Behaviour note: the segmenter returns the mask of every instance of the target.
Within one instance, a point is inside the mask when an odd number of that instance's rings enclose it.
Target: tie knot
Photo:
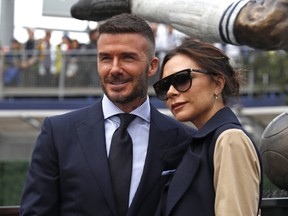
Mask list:
[[[120,127],[124,129],[124,128],[128,128],[127,127],[132,121],[136,116],[132,114],[126,113],[121,113],[123,114],[119,114],[120,119],[121,123],[120,121]]]

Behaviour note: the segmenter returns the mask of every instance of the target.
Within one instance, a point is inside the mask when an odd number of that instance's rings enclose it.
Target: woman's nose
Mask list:
[[[167,97],[170,98],[174,96],[180,95],[179,94],[179,92],[175,89],[173,85],[170,85],[170,86],[167,92]]]

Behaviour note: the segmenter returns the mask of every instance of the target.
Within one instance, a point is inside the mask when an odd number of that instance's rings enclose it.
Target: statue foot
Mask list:
[[[70,10],[72,17],[77,18],[75,19],[94,21],[100,21],[122,13],[131,13],[131,9],[130,7],[129,0],[79,0],[78,2],[73,5],[72,6]]]

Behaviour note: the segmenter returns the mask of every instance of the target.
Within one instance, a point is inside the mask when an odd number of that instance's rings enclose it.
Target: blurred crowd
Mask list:
[[[51,44],[51,37],[54,31],[46,31],[44,37],[39,39],[35,39],[33,29],[27,29],[28,39],[25,43],[21,43],[14,38],[11,41],[10,48],[2,49],[3,57],[3,81],[6,86],[14,86],[18,85],[27,86],[57,86],[59,83],[61,71],[65,71],[66,83],[72,85],[76,82],[76,76],[81,65],[81,59],[86,59],[86,63],[82,65],[81,72],[81,80],[77,81],[88,83],[96,79],[91,78],[90,75],[96,74],[96,41],[98,34],[97,29],[89,31],[89,44],[82,44],[75,38],[71,38],[66,34],[63,35],[59,44],[55,45]]]
[[[97,47],[96,42],[98,34],[97,28],[88,32],[89,40],[87,44],[80,43],[76,38],[71,38],[68,33],[63,34],[60,44],[55,45],[51,44],[51,37],[54,31],[46,31],[44,37],[39,39],[35,39],[33,29],[27,29],[28,39],[25,43],[21,43],[14,38],[11,41],[11,46],[7,49],[2,49],[3,56],[3,81],[5,86],[41,86],[54,87],[59,85],[59,82],[65,82],[65,86],[84,86],[86,87],[98,85],[96,54]],[[152,29],[155,35],[156,45],[156,54],[160,60],[160,64],[167,51],[179,45],[187,36],[167,25],[156,23],[150,23]],[[225,51],[230,56],[232,61],[236,64],[243,55],[246,50],[236,46],[220,44],[214,44]],[[151,82],[156,81],[159,77],[155,76]]]

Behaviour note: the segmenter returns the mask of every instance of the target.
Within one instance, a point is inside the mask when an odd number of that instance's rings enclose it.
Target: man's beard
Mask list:
[[[148,81],[147,70],[145,70],[145,71],[138,80],[136,85],[129,95],[124,96],[120,94],[115,96],[110,95],[108,91],[107,91],[103,82],[99,77],[100,82],[101,80],[101,85],[102,89],[105,94],[113,103],[124,104],[129,103],[137,99],[140,100],[138,99],[146,98],[148,89]]]

